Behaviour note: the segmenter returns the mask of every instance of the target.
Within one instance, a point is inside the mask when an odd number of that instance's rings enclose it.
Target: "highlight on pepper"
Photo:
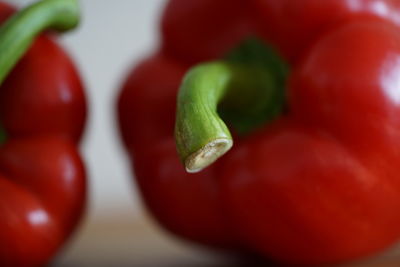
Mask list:
[[[66,31],[74,29],[79,21],[80,14],[77,0],[42,0],[18,10],[4,2],[0,2],[0,120],[1,127],[0,170],[0,266],[44,266],[50,262],[75,230],[82,217],[86,199],[86,179],[85,168],[78,150],[86,119],[86,100],[79,74],[68,55],[55,41],[55,37],[48,33],[47,30]],[[65,99],[64,94],[70,95],[69,99]]]

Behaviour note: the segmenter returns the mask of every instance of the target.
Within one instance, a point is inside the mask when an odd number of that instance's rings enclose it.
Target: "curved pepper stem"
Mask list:
[[[225,122],[239,134],[245,134],[259,127],[263,124],[274,119],[283,112],[285,104],[285,95],[284,90],[286,77],[288,73],[288,67],[274,51],[259,40],[251,38],[246,40],[229,54],[225,61],[219,61],[200,65],[191,69],[184,79],[178,95],[175,131],[175,136],[178,153],[188,172],[198,172],[210,165],[229,150],[233,144],[232,137]]]
[[[245,64],[241,64],[222,61],[200,65],[192,69],[185,77],[178,96],[177,113],[175,135],[178,152],[188,172],[197,172],[211,164],[228,151],[233,146],[233,141],[227,126],[218,114],[218,106],[222,107],[221,113],[229,113],[234,110],[233,117],[243,117],[244,122],[250,121],[254,126],[273,118],[281,112],[283,105],[283,97],[280,90],[271,74],[267,69]]]
[[[1,85],[8,74],[31,45],[37,35],[47,29],[53,29],[59,31],[65,31],[76,27],[79,21],[79,8],[77,0],[43,0],[27,7],[21,10],[4,23],[0,28],[0,83]]]

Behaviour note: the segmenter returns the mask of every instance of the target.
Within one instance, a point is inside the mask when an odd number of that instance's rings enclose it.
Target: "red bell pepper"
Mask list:
[[[161,50],[134,69],[129,76],[118,99],[118,114],[122,138],[132,159],[135,175],[146,204],[154,216],[165,228],[184,238],[217,248],[250,251],[283,263],[312,264],[339,262],[369,255],[388,247],[400,238],[400,182],[398,178],[400,118],[400,31],[397,25],[399,16],[398,1],[251,0],[247,1],[175,0],[169,2],[162,22],[163,34]],[[285,71],[283,60],[277,61],[265,46],[255,42],[241,42],[255,34],[276,48],[291,65],[290,74]],[[197,61],[219,59],[195,67],[185,76],[176,102],[177,92],[185,72]],[[188,171],[197,172],[215,162],[201,173],[189,174],[180,167],[180,160],[184,162]],[[176,153],[173,132],[176,112],[176,142],[180,159]],[[230,153],[214,162],[230,149]]]
[[[73,29],[77,24],[79,14],[77,0],[43,0],[18,12],[12,7],[4,3],[0,3],[0,19],[3,23],[0,29],[0,118],[2,129],[2,143],[0,147],[0,266],[41,266],[49,262],[75,229],[81,217],[85,205],[86,187],[85,171],[77,146],[81,138],[86,118],[86,101],[79,75],[69,57],[55,41],[53,36],[49,33],[35,37],[47,28],[62,31]]]

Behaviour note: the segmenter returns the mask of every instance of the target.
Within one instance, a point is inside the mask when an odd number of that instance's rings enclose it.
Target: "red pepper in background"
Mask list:
[[[400,211],[399,148],[399,131],[400,59],[399,1],[253,0],[249,1],[173,0],[167,6],[162,22],[162,49],[131,71],[118,100],[119,125],[122,137],[132,161],[136,178],[146,204],[156,219],[171,232],[190,240],[220,248],[257,252],[267,258],[287,263],[313,264],[338,262],[366,256],[388,247],[400,237]],[[280,71],[272,55],[265,57],[258,45],[243,50],[240,43],[255,34],[277,49],[292,66],[290,74]],[[201,173],[187,174],[180,165],[179,155],[189,171],[198,171],[212,163],[232,147],[232,138],[225,122],[234,133],[235,144],[230,152]],[[199,61],[217,59],[221,61],[202,64],[192,69],[185,77],[178,95],[184,72]],[[176,111],[176,139],[179,157],[176,153],[173,132]],[[260,124],[253,114],[264,116],[264,125]],[[233,51],[233,57],[222,59]],[[285,85],[279,80],[286,77]],[[245,125],[246,131],[238,129]]]
[[[76,0],[56,1],[44,0],[25,9],[10,18],[15,11],[12,7],[4,3],[0,3],[0,21],[7,21],[0,30],[0,81],[4,81],[0,88],[0,120],[4,134],[0,150],[0,266],[41,266],[49,262],[75,229],[82,215],[85,204],[86,192],[86,177],[83,163],[77,148],[82,135],[86,117],[86,101],[79,75],[69,57],[56,43],[50,34],[34,36],[47,27],[65,31],[76,26],[78,18],[78,8]]]

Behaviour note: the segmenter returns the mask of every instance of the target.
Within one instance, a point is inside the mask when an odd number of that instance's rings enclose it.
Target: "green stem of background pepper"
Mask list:
[[[20,59],[25,53],[33,42],[36,36],[45,30],[50,29],[60,31],[66,31],[75,28],[79,22],[79,6],[77,0],[44,0],[33,4],[21,10],[4,23],[0,28],[0,86],[9,73]],[[0,132],[0,142],[5,140],[6,137],[4,131]]]
[[[218,113],[220,109],[229,122],[229,118],[243,117],[243,122],[251,121],[253,127],[266,120],[274,118],[282,109],[283,102],[279,92],[281,91],[270,71],[250,64],[243,64],[221,61],[200,65],[194,68],[186,75],[178,95],[177,114],[175,132],[178,153],[188,172],[197,172],[211,164],[229,150],[233,144],[232,138],[228,128]],[[246,125],[245,129],[253,128]]]

